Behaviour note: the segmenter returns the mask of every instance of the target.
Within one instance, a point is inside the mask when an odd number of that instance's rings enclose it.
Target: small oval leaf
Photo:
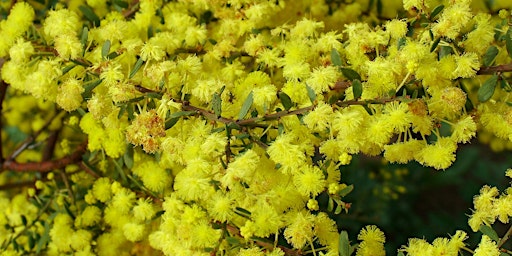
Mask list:
[[[214,112],[217,117],[220,117],[221,115],[221,106],[222,100],[219,94],[218,93],[214,93],[212,101],[212,107]]]
[[[293,105],[291,98],[285,93],[283,92],[279,92],[279,97],[282,104],[285,109],[285,110],[289,110]]]
[[[355,71],[351,69],[347,68],[340,68],[341,71],[344,76],[348,79],[352,81],[355,80],[361,80],[361,76]]]
[[[97,14],[95,14],[94,10],[90,7],[86,5],[80,5],[78,8],[83,14],[86,18],[88,20],[95,26],[100,26],[100,19]]]
[[[348,233],[346,231],[342,231],[340,234],[339,239],[339,249],[338,247],[339,255],[342,256],[350,256],[350,246],[348,237]]]
[[[316,98],[316,94],[315,92],[310,86],[306,85],[307,93],[308,91],[308,96],[310,100],[313,103],[314,102]]]
[[[510,58],[511,57],[512,59],[512,27],[509,27],[509,28],[505,36],[506,46],[507,51]]]
[[[444,9],[444,5],[440,5],[436,7],[435,7],[431,13],[430,16],[430,20],[432,20]]]
[[[338,196],[339,194],[342,198],[343,197],[347,195],[352,191],[353,191],[354,187],[353,185],[350,185],[344,188],[339,191],[338,192]]]
[[[354,99],[357,99],[361,97],[363,90],[362,84],[361,84],[360,80],[357,79],[352,82],[352,87],[353,91]]]
[[[499,52],[498,48],[495,46],[490,46],[486,52],[483,57],[483,62],[484,66],[491,66],[495,60]]]
[[[440,37],[436,39],[433,43],[430,49],[430,52],[432,52],[436,49],[440,42],[441,38]]]
[[[245,100],[242,106],[238,116],[238,119],[241,120],[246,116],[253,103],[253,92],[251,91]]]
[[[340,55],[338,51],[334,48],[332,48],[331,53],[331,61],[334,66],[338,66],[338,67],[342,66],[342,60]]]
[[[111,42],[110,40],[106,40],[103,45],[102,48],[101,54],[103,59],[105,59],[109,53],[110,52]]]
[[[496,232],[492,227],[485,225],[481,225],[479,229],[479,230],[482,234],[486,235],[493,240],[497,242],[499,242],[499,237]]]
[[[141,67],[144,62],[140,57],[136,62],[133,69],[131,71],[129,76],[130,80],[137,72]]]
[[[498,78],[498,75],[494,75],[485,81],[483,85],[479,88],[478,93],[478,100],[481,102],[485,102],[487,101],[493,96],[497,82]]]

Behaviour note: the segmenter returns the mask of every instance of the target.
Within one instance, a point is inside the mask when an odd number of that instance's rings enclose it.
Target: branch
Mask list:
[[[494,74],[497,72],[508,72],[512,71],[512,63],[508,63],[510,64],[497,65],[497,66],[484,67],[480,68],[481,69],[477,71],[477,75],[485,75]]]
[[[82,158],[82,155],[86,152],[87,146],[87,141],[78,146],[76,150],[72,154],[59,159],[48,161],[37,162],[23,163],[18,163],[13,160],[4,162],[2,165],[2,170],[10,170],[18,172],[49,172],[53,170],[62,168],[68,165],[80,162]]]
[[[287,256],[298,256],[303,255],[302,251],[300,250],[291,249],[281,245],[277,245],[277,248],[281,249],[285,254]],[[236,227],[232,225],[228,224],[226,224],[226,228],[228,232],[235,236],[242,237],[239,229]],[[260,240],[252,240],[258,245],[268,249],[269,248],[274,248],[274,245]]]
[[[61,111],[50,118],[39,130],[35,132],[22,143],[11,155],[6,158],[6,161],[12,161],[20,154],[31,145],[42,132],[51,125],[55,118],[57,118],[61,113],[62,115],[63,111]],[[48,159],[43,159],[46,160]]]

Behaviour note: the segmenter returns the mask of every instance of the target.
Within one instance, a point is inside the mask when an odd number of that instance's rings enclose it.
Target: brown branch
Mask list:
[[[49,137],[47,138],[45,148],[44,146],[43,152],[42,161],[47,161],[51,159],[53,155],[56,144],[58,137],[59,132],[57,129],[56,131],[52,131]]]
[[[477,71],[477,75],[487,75],[494,74],[498,72],[508,72],[512,71],[512,63],[507,64],[499,65],[495,66],[485,67],[479,68],[481,69]]]
[[[36,139],[47,127],[51,125],[51,124],[54,120],[56,118],[63,112],[61,111],[62,112],[56,114],[49,119],[41,128],[25,140],[19,147],[14,150],[12,154],[6,158],[6,161],[12,161],[27,148],[33,143]]]
[[[9,170],[19,172],[49,172],[53,170],[62,168],[68,165],[80,162],[82,158],[82,155],[86,152],[87,146],[87,141],[78,146],[76,150],[72,154],[59,159],[48,161],[37,162],[23,163],[18,163],[13,160],[4,162],[2,165],[2,170]]]

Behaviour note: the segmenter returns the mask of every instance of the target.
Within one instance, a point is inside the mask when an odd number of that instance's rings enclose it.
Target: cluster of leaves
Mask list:
[[[30,253],[96,255],[160,253],[167,255],[384,255],[384,233],[374,226],[363,227],[356,243],[349,241],[349,234],[334,221],[339,214],[349,214],[353,203],[346,198],[355,188],[343,179],[353,155],[384,157],[387,162],[406,163],[413,161],[437,169],[447,169],[454,161],[458,145],[479,136],[497,150],[507,148],[512,138],[512,110],[509,98],[512,51],[511,5],[505,1],[384,1],[121,1],[2,2],[0,30],[0,99],[2,103],[1,191],[0,199],[6,209],[0,213],[0,249],[12,255]],[[463,250],[478,255],[509,255],[504,246],[512,230],[500,239],[490,226],[496,220],[508,223],[509,196],[485,187],[475,199],[475,212],[470,219],[472,229],[486,234],[474,251],[464,244],[467,234],[459,230],[449,239],[440,237],[431,244],[421,239],[413,239],[397,253],[412,255],[456,255]],[[402,187],[393,185],[385,191],[393,198],[404,192]]]

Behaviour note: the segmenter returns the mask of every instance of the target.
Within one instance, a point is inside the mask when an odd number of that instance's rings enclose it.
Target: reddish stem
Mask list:
[[[87,146],[87,141],[78,146],[77,148],[72,154],[59,159],[48,161],[37,162],[23,163],[18,163],[13,160],[4,162],[2,165],[2,170],[10,170],[18,172],[49,172],[53,170],[63,168],[68,165],[80,162],[82,158],[82,155],[86,152]]]

